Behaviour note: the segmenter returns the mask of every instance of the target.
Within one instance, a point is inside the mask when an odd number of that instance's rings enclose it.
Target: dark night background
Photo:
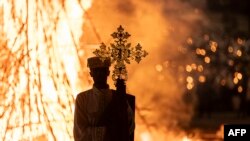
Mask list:
[[[209,63],[204,63],[204,67],[209,71],[203,74],[206,78],[206,82],[199,82],[197,77],[196,90],[187,90],[187,93],[197,93],[198,102],[195,109],[195,115],[191,123],[192,127],[194,128],[198,127],[207,131],[214,131],[218,129],[222,123],[249,123],[250,111],[250,68],[250,42],[249,38],[250,28],[250,15],[249,13],[250,1],[246,0],[206,0],[205,8],[204,12],[212,24],[212,25],[202,27],[199,35],[194,35],[192,38],[193,43],[186,43],[186,49],[194,53],[198,62],[205,60],[205,55],[201,55],[197,53],[197,49],[202,49],[206,51],[206,56],[210,57]],[[199,72],[187,72],[186,76],[191,76],[195,79]],[[211,41],[215,42],[217,47],[215,52],[211,51]],[[186,101],[188,102],[191,98],[187,96]],[[195,1],[193,1],[193,2],[195,6]]]

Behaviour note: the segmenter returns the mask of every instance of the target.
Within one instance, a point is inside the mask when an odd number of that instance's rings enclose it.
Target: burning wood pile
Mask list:
[[[61,1],[40,0],[36,1],[24,1],[1,0],[0,5],[0,63],[0,123],[1,127],[0,132],[0,140],[68,140],[72,139],[72,132],[73,118],[72,114],[74,110],[74,96],[79,88],[77,84],[79,74],[78,72],[84,62],[80,61],[79,41],[78,40],[81,35],[81,27],[84,21],[83,16],[84,12],[91,6],[91,1],[86,1],[82,2],[69,0]],[[86,82],[86,87],[90,82]]]

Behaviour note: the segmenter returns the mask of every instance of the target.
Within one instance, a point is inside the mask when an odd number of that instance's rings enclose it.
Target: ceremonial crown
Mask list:
[[[111,63],[110,58],[106,57],[107,58],[94,57],[90,57],[92,58],[88,58],[87,62],[87,66],[90,68],[95,68],[106,67],[110,67]]]

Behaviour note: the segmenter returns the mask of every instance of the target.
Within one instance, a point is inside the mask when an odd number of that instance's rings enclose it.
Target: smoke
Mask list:
[[[154,129],[166,131],[170,129],[177,130],[179,126],[187,126],[192,116],[192,106],[186,104],[183,100],[185,87],[178,84],[178,78],[175,72],[172,71],[166,66],[178,64],[170,64],[166,61],[170,58],[176,58],[180,62],[193,59],[191,58],[184,58],[177,55],[178,48],[182,47],[187,38],[199,32],[200,25],[206,24],[201,8],[204,3],[193,0],[190,2],[195,3],[195,6],[191,5],[189,1],[181,0],[122,0],[124,1],[116,0],[111,1],[107,0],[96,0],[88,12],[88,20],[83,27],[84,33],[80,41],[84,44],[100,44],[100,41],[109,44],[112,40],[110,35],[120,24],[132,35],[129,40],[135,46],[138,42],[142,45],[144,49],[148,51],[149,55],[138,64],[134,63],[128,66],[129,76],[127,83],[128,92],[136,96],[136,100],[138,108],[136,118],[137,126],[136,130],[138,134],[142,128],[141,125],[148,124],[149,128],[148,130]],[[146,122],[142,120],[142,118],[145,118]],[[173,70],[177,72],[179,70]]]

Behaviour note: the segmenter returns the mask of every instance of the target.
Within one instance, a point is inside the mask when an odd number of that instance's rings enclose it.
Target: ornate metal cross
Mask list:
[[[105,57],[110,57],[111,61],[111,63],[115,63],[113,72],[112,77],[112,78],[116,83],[116,81],[118,78],[122,79],[127,80],[128,77],[125,63],[130,64],[130,60],[134,60],[138,63],[141,61],[142,57],[145,57],[149,54],[144,50],[142,50],[142,48],[140,44],[138,43],[135,47],[131,47],[131,43],[127,43],[127,39],[131,36],[128,32],[125,32],[123,27],[120,25],[117,29],[117,31],[111,34],[115,42],[110,44],[111,47],[107,47],[104,43],[101,43],[100,48],[101,49],[97,49],[93,52],[97,57],[101,57],[103,59],[107,58]]]

